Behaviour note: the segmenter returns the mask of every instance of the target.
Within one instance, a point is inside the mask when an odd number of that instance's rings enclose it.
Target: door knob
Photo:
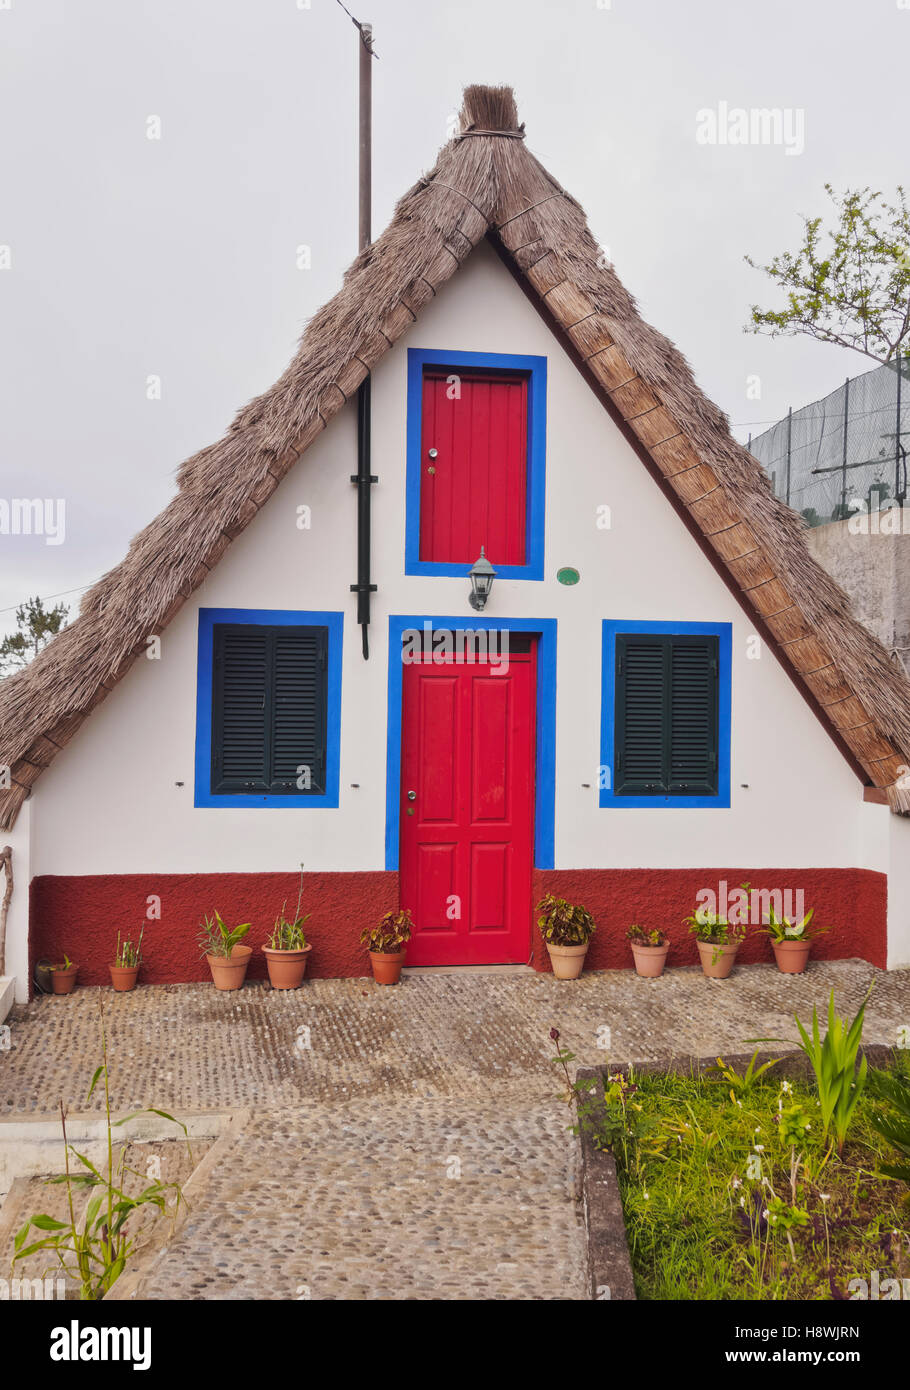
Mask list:
[[[410,801],[416,801],[416,792],[413,790],[409,790],[407,793],[407,799]]]

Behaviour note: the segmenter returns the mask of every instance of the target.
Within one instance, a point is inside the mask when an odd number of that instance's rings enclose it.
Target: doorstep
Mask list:
[[[417,967],[403,967],[402,976],[425,976],[458,975],[462,977],[470,977],[490,975],[538,975],[538,971],[528,964],[503,964],[499,965],[477,965]]]

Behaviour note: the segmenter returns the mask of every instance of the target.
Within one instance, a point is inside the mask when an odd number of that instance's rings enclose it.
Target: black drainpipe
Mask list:
[[[358,487],[358,560],[357,583],[349,587],[357,594],[357,621],[362,630],[362,651],[365,660],[369,658],[370,595],[378,587],[370,582],[371,537],[371,485],[379,480],[370,470],[371,454],[371,378],[368,374],[358,389],[358,472],[350,478]],[[358,214],[359,249],[361,253],[369,246],[371,239],[371,116],[372,62],[375,55],[372,42],[372,26],[351,17],[359,33],[359,183]]]
[[[370,595],[378,587],[370,581],[371,535],[371,485],[379,480],[371,471],[371,379],[368,375],[358,389],[358,473],[351,476],[351,482],[358,486],[358,582],[349,587],[358,594],[357,621],[362,630],[362,647],[364,660],[369,658]]]

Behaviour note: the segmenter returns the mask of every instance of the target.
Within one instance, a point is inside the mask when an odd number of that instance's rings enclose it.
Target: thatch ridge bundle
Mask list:
[[[877,640],[852,616],[848,598],[808,552],[800,519],[773,495],[761,465],[731,437],[726,416],[701,393],[681,352],[643,320],[588,228],[583,210],[528,150],[510,88],[469,87],[465,90],[460,132],[441,149],[435,168],[403,195],[387,228],[349,267],[340,290],[308,323],[289,367],[272,387],[241,409],[223,438],[187,460],[177,472],[178,492],[161,514],[134,539],[125,558],[84,596],[78,616],[20,673],[0,682],[0,761],[11,768],[12,786],[0,794],[0,827],[9,828],[40,772],[198,587],[302,454],[355,392],[361,381],[486,235],[497,241],[575,355],[579,357],[725,568],[728,577],[868,783],[886,789],[892,809],[910,812],[910,790],[899,785],[910,756],[910,684]]]

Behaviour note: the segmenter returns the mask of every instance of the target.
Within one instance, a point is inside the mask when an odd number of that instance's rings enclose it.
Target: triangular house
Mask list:
[[[530,153],[510,89],[467,88],[460,131],[398,205],[390,225],[352,265],[338,294],[313,317],[284,376],[240,412],[225,437],[181,466],[177,495],[82,602],[79,618],[0,691],[0,760],[9,770],[0,808],[18,870],[8,924],[7,965],[23,993],[34,958],[68,952],[89,980],[103,981],[117,927],[146,919],[147,979],[197,979],[194,922],[211,907],[268,926],[303,861],[315,973],[362,973],[359,933],[378,913],[400,904],[415,913],[414,962],[431,965],[545,959],[531,931],[532,901],[550,887],[587,903],[601,923],[589,962],[625,965],[624,928],[639,919],[677,934],[697,891],[748,881],[766,894],[801,893],[833,926],[818,951],[898,964],[910,960],[910,933],[896,906],[908,886],[910,686],[806,549],[800,519],[773,496],[761,467],[730,435],[726,418],[699,390],[681,353],[643,320],[588,229],[582,209]],[[372,373],[372,616],[368,662],[357,625],[358,541],[356,396]],[[454,665],[399,651],[414,631],[487,633],[487,649]],[[497,573],[482,618],[467,602],[478,540]],[[768,954],[753,934],[742,958]]]

